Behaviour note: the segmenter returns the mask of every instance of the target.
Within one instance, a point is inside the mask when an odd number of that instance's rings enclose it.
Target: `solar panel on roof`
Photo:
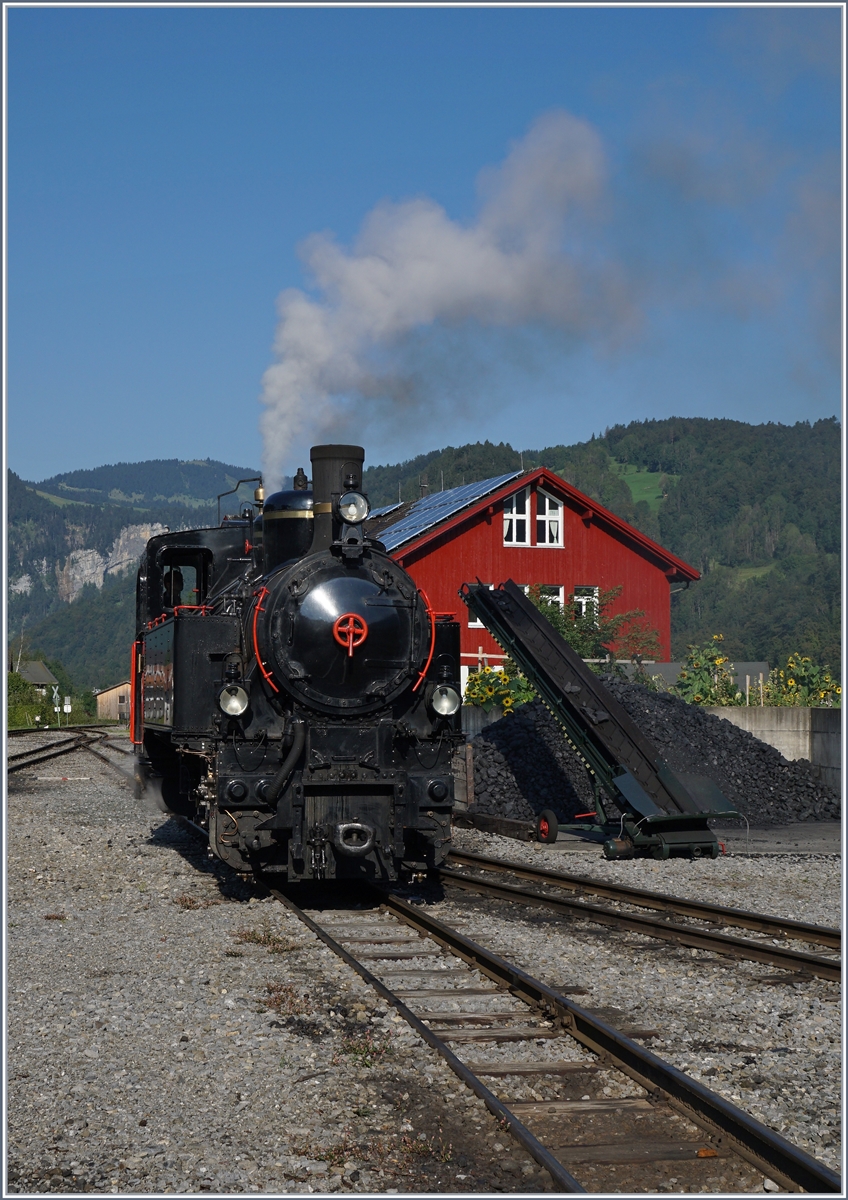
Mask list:
[[[375,518],[385,516],[403,506],[401,501],[375,509],[370,511],[370,518]]]
[[[408,541],[412,540],[449,517],[469,506],[522,474],[521,469],[510,473],[445,491],[430,494],[415,502],[403,519],[383,530],[380,535],[380,540],[390,552]]]

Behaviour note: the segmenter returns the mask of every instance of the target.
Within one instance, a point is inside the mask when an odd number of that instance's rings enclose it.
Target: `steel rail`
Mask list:
[[[621,902],[730,926],[746,928],[775,937],[785,937],[841,950],[841,933],[839,929],[724,906],[709,904],[663,893],[536,867],[511,860],[498,859],[468,851],[450,850],[448,862],[503,873],[510,873],[529,880],[593,894]]]
[[[493,1116],[504,1122],[510,1133],[551,1176],[559,1191],[570,1193],[584,1193],[584,1189],[559,1161],[502,1102],[482,1082],[412,1010],[382,982],[285,895],[272,886],[263,877],[262,881],[272,895],[286,907],[324,943],[395,1009],[426,1043],[439,1053],[454,1072],[484,1103]]]
[[[72,740],[28,751],[21,752],[7,757],[7,775],[31,766],[36,766],[68,753],[87,748],[89,735],[82,734]]]
[[[626,929],[643,935],[721,954],[766,963],[797,972],[802,972],[832,981],[841,981],[841,962],[777,946],[765,946],[747,939],[672,923],[635,913],[626,913],[565,897],[553,897],[485,879],[478,879],[444,868],[437,868],[437,875],[450,885],[511,901],[549,909],[572,916],[584,918],[600,924]]]
[[[604,1021],[542,982],[423,911],[371,884],[381,894],[386,909],[411,927],[422,932],[519,997],[559,1019],[564,1031],[670,1105],[713,1135],[716,1144],[732,1150],[785,1187],[815,1193],[841,1193],[841,1179],[835,1172],[702,1084],[661,1059]]]

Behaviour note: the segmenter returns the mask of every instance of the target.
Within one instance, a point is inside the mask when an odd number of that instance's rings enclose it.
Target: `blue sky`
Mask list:
[[[210,457],[276,472],[300,466],[311,440],[362,439],[372,463],[399,460],[440,446],[487,438],[525,448],[580,441],[616,422],[680,414],[792,422],[841,412],[841,8],[319,9],[7,8],[7,417],[9,466],[28,479],[124,459]]]

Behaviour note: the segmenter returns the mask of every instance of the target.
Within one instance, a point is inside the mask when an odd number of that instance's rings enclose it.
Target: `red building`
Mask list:
[[[495,585],[511,577],[518,585],[542,585],[563,601],[574,592],[577,603],[591,604],[600,589],[623,588],[611,612],[643,609],[649,625],[659,630],[663,659],[670,659],[670,586],[697,580],[701,576],[695,569],[544,467],[426,496],[413,504],[395,505],[376,510],[369,524],[369,534],[380,538],[393,556],[411,575],[436,611],[457,613],[462,628],[461,645],[464,667],[475,666],[481,654],[497,663],[501,650],[485,628],[475,621],[458,596],[461,583],[477,581]]]

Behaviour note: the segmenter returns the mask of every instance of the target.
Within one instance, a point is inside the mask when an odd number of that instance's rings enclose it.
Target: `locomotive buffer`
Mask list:
[[[703,776],[673,772],[614,697],[511,579],[494,590],[482,584],[464,584],[459,592],[464,602],[517,664],[566,733],[566,738],[587,767],[595,795],[595,821],[565,825],[564,830],[602,843],[606,858],[627,858],[647,854],[662,860],[672,854],[717,857],[721,849],[708,823],[709,817],[736,818],[739,814],[713,781]]]

